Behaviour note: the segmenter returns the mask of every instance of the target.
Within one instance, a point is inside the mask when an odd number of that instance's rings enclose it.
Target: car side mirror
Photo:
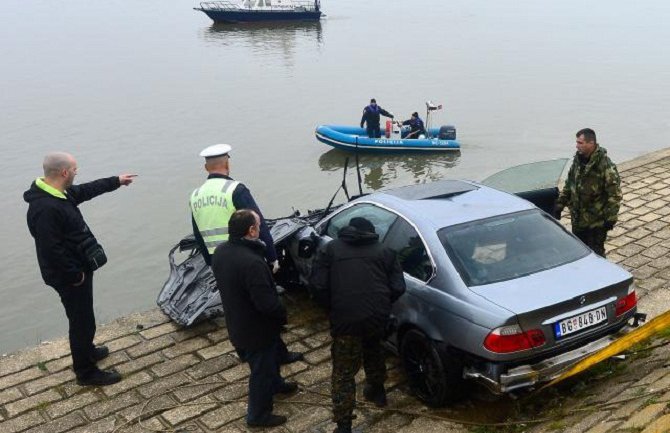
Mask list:
[[[314,254],[316,244],[313,238],[303,239],[299,240],[298,247],[298,257],[306,259],[311,258]]]

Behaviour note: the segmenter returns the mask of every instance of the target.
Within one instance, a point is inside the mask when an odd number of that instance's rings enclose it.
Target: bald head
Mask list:
[[[61,191],[63,191],[72,186],[75,177],[77,173],[77,162],[73,156],[67,153],[61,152],[54,152],[46,155],[43,162],[44,177],[44,181],[50,185]]]
[[[54,152],[46,155],[43,162],[44,177],[49,178],[58,177],[63,170],[68,170],[77,164],[73,156],[67,153],[61,152]]]

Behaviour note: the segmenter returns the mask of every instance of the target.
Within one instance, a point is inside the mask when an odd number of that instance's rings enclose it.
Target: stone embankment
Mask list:
[[[59,433],[63,432],[92,433],[167,431],[196,432],[246,432],[244,417],[248,369],[235,355],[222,320],[209,321],[190,329],[179,329],[157,310],[128,316],[100,328],[95,342],[108,345],[112,353],[101,365],[115,368],[125,377],[121,383],[104,388],[85,388],[75,385],[67,340],[62,339],[0,358],[0,433]],[[539,393],[494,401],[485,401],[477,397],[440,411],[428,410],[410,395],[395,357],[389,356],[389,409],[383,412],[360,403],[356,425],[365,432],[522,432],[635,432],[652,433],[670,431],[670,373],[668,356],[670,349],[662,344],[664,336],[660,336],[654,343],[621,361],[604,363],[577,378]],[[629,269],[636,277],[640,310],[654,316],[670,308],[669,280],[670,276],[670,149],[648,155],[620,166],[624,195],[620,219],[607,244],[609,259]],[[302,392],[287,399],[277,399],[276,412],[288,415],[288,424],[270,431],[285,432],[331,432],[334,426],[330,420],[329,389],[330,361],[329,338],[325,316],[310,307],[303,294],[293,293],[286,296],[291,325],[284,336],[291,350],[306,352],[305,360],[282,368],[284,375],[299,382]]]

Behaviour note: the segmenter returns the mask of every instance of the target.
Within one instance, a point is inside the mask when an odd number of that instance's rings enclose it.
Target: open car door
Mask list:
[[[558,186],[562,175],[571,159],[565,158],[551,160],[524,164],[506,169],[492,175],[480,182],[481,184],[516,195],[529,201],[552,216],[554,206],[559,194]]]

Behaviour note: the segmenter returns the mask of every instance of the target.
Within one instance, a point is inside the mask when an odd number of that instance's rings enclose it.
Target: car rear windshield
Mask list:
[[[500,216],[444,228],[438,231],[438,236],[465,283],[469,286],[475,286],[513,279],[559,266],[574,261],[587,255],[590,251],[583,244],[571,236],[567,231],[548,215],[536,210]]]

